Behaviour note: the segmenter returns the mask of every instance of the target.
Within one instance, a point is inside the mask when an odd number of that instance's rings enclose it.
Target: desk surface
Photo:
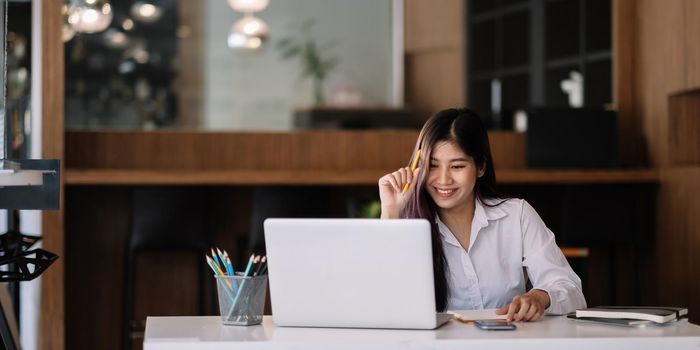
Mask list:
[[[547,316],[535,323],[518,323],[516,331],[481,331],[472,325],[451,321],[437,330],[396,330],[275,327],[270,316],[265,317],[262,325],[245,327],[221,325],[219,316],[205,317],[148,317],[143,350],[226,349],[421,349],[465,349],[467,345],[478,348],[518,350],[535,349],[573,350],[578,349],[696,349],[700,348],[700,326],[683,321],[662,327],[632,328],[585,323],[569,320],[562,316]]]

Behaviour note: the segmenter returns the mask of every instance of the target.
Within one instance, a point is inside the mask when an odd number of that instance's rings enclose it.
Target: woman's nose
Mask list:
[[[440,169],[439,172],[438,179],[440,184],[450,184],[452,179],[448,170],[449,169]]]

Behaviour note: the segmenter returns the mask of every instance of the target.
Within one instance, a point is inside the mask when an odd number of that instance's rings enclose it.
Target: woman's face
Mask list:
[[[441,141],[436,144],[432,151],[430,158],[429,171],[426,186],[427,191],[438,207],[444,210],[458,210],[467,205],[468,201],[474,201],[473,191],[477,177],[483,176],[483,169],[478,169],[472,157],[465,154],[454,142],[448,141]]]

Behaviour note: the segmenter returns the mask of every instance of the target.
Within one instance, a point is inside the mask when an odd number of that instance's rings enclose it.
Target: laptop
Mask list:
[[[417,219],[395,220],[363,219],[268,219],[263,223],[268,262],[268,269],[273,322],[279,326],[420,329],[435,329],[449,320],[450,315],[436,312],[434,288],[430,226],[427,220]]]

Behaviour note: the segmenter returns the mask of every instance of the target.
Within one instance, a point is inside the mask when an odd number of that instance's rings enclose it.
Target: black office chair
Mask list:
[[[123,349],[130,349],[134,327],[141,330],[144,322],[134,322],[134,280],[136,268],[136,255],[146,252],[188,251],[196,253],[201,259],[198,288],[199,314],[208,314],[212,312],[216,298],[211,298],[208,306],[204,295],[208,290],[212,295],[215,291],[214,281],[203,257],[210,247],[207,225],[207,201],[201,189],[157,187],[158,188],[136,188],[132,190],[132,206],[131,231],[127,243],[125,255],[123,326]]]
[[[263,254],[265,250],[263,222],[268,218],[312,218],[329,217],[330,212],[325,199],[327,190],[321,187],[303,186],[266,186],[256,188],[253,192],[250,225],[250,230],[247,250],[248,254],[252,253]],[[247,259],[247,254],[242,255]]]

